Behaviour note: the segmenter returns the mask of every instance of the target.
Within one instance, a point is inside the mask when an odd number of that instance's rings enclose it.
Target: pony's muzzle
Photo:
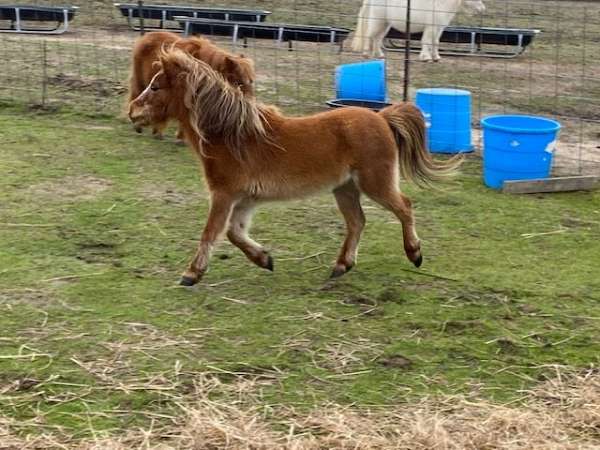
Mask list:
[[[141,129],[149,124],[147,117],[143,108],[139,107],[132,103],[130,106],[128,114],[130,120],[133,124],[136,131],[141,132]]]

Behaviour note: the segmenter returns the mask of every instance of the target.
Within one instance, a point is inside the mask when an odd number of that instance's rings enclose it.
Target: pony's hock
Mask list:
[[[407,257],[417,268],[422,262],[421,245],[416,231],[411,202],[399,189],[397,181],[400,177],[424,185],[453,174],[462,160],[435,161],[425,147],[425,123],[419,109],[411,103],[396,104],[377,113],[363,108],[342,108],[303,117],[287,117],[272,106],[259,103],[233,86],[209,65],[177,49],[168,49],[160,55],[160,70],[145,90],[131,102],[130,117],[134,123],[153,124],[176,120],[181,123],[186,139],[194,148],[203,165],[211,200],[208,216],[197,251],[179,283],[187,286],[197,283],[207,271],[211,252],[219,236],[223,234],[253,262],[260,267],[273,270],[273,261],[264,248],[249,237],[250,222],[256,207],[263,201],[289,200],[331,189],[346,223],[346,236],[331,275],[340,276],[355,265],[358,245],[366,221],[359,199],[362,193],[395,215],[402,224],[403,246]]]
[[[49,6],[27,5],[0,5],[0,20],[9,22],[8,28],[0,28],[0,32],[9,33],[61,34],[67,31],[70,23],[74,18],[78,8],[74,6],[54,7]],[[41,22],[46,23],[51,22],[55,22],[55,26],[32,26],[33,22],[37,23]]]

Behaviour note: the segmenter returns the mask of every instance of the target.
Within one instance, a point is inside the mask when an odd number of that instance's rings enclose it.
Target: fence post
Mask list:
[[[408,101],[409,88],[410,80],[410,68],[411,34],[411,0],[407,0],[406,25],[405,34],[406,38],[405,47],[404,73],[403,96],[403,101]]]
[[[47,43],[45,39],[42,42],[42,97],[41,102],[43,109],[46,105],[47,97]]]
[[[143,9],[143,0],[138,0],[137,5],[138,3],[138,9],[140,29],[140,34],[143,35],[145,34],[144,24]]]

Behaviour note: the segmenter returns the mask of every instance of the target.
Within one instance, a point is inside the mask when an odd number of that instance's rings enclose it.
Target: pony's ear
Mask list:
[[[233,73],[237,71],[238,67],[238,62],[233,58],[229,56],[225,56],[224,64],[224,68],[226,73]]]
[[[177,61],[177,59],[173,57],[169,53],[163,52],[160,57],[159,63],[163,71],[169,80],[174,80],[181,71],[181,68]]]

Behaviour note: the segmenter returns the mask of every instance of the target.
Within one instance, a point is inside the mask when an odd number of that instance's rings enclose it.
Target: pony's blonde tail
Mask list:
[[[400,162],[400,172],[402,177],[421,186],[428,186],[435,182],[456,174],[458,168],[463,160],[462,155],[458,155],[446,161],[437,161],[432,158],[426,147],[426,125],[421,111],[413,104],[405,102],[396,104],[386,108],[379,112],[388,123],[393,132],[398,146]]]
[[[366,39],[367,39],[366,34],[368,30],[369,6],[369,0],[364,0],[358,15],[357,25],[352,42],[352,50],[358,52],[362,52],[366,51],[367,45]]]

